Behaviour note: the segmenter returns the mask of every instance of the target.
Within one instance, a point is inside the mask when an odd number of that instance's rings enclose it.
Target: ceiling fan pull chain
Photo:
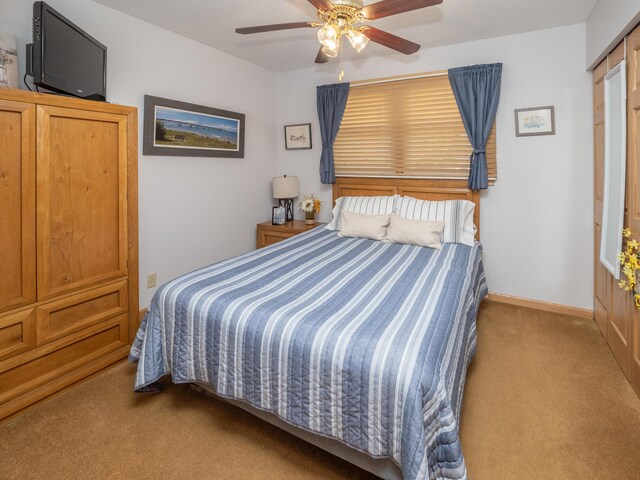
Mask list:
[[[345,76],[344,72],[343,63],[343,56],[344,48],[341,48],[339,54],[340,73],[338,77],[338,81],[341,82],[342,82]]]

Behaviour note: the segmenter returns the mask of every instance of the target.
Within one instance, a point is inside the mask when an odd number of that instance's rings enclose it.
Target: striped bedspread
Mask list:
[[[174,383],[198,382],[208,385],[221,396],[240,400],[275,414],[291,424],[323,436],[331,437],[374,457],[389,457],[399,465],[405,479],[464,479],[467,475],[458,434],[458,421],[467,366],[476,351],[475,320],[479,304],[487,292],[479,242],[473,247],[446,243],[441,251],[413,246],[338,237],[335,232],[317,228],[280,243],[202,269],[165,284],[157,292],[132,346],[130,360],[139,362],[135,384],[137,390],[170,373]]]

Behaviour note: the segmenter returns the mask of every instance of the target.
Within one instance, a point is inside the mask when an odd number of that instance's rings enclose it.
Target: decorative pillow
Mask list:
[[[346,211],[341,211],[341,218],[339,236],[362,238],[374,240],[385,240],[390,219],[390,215],[375,215],[359,214]]]
[[[406,219],[415,220],[444,221],[445,225],[443,239],[443,243],[458,243],[473,246],[475,234],[477,230],[473,222],[475,206],[475,203],[465,200],[457,200],[435,201],[421,200],[410,197],[400,197],[396,203],[394,213]]]
[[[390,215],[394,209],[395,201],[398,196],[376,196],[368,197],[364,196],[348,197],[341,197],[336,200],[336,204],[332,212],[332,221],[325,227],[330,230],[340,230],[341,212],[344,211],[360,214],[375,215]]]
[[[392,243],[399,243],[413,245],[438,249],[442,249],[441,240],[445,227],[445,221],[409,220],[393,214],[390,217],[390,223],[387,231],[386,240]]]

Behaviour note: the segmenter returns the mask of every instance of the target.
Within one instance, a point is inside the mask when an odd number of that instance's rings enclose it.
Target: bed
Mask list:
[[[475,321],[479,304],[487,293],[480,245],[445,244],[441,250],[355,238],[340,238],[336,232],[319,227],[287,240],[204,268],[171,281],[158,290],[136,336],[130,359],[139,362],[134,389],[141,390],[169,374],[175,383],[192,383],[270,422],[381,477],[389,479],[465,479],[467,475],[458,433],[465,374],[476,348]],[[457,180],[340,179],[334,188],[334,196],[406,194],[427,199],[479,199]]]

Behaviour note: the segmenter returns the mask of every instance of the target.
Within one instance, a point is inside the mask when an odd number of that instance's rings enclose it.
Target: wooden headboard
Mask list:
[[[396,178],[371,178],[349,177],[339,177],[333,187],[333,201],[340,197],[347,196],[379,196],[402,195],[427,200],[447,200],[462,199],[471,201],[475,203],[474,222],[478,230],[476,238],[480,239],[480,195],[478,191],[473,191],[468,188],[466,180],[430,179]]]

